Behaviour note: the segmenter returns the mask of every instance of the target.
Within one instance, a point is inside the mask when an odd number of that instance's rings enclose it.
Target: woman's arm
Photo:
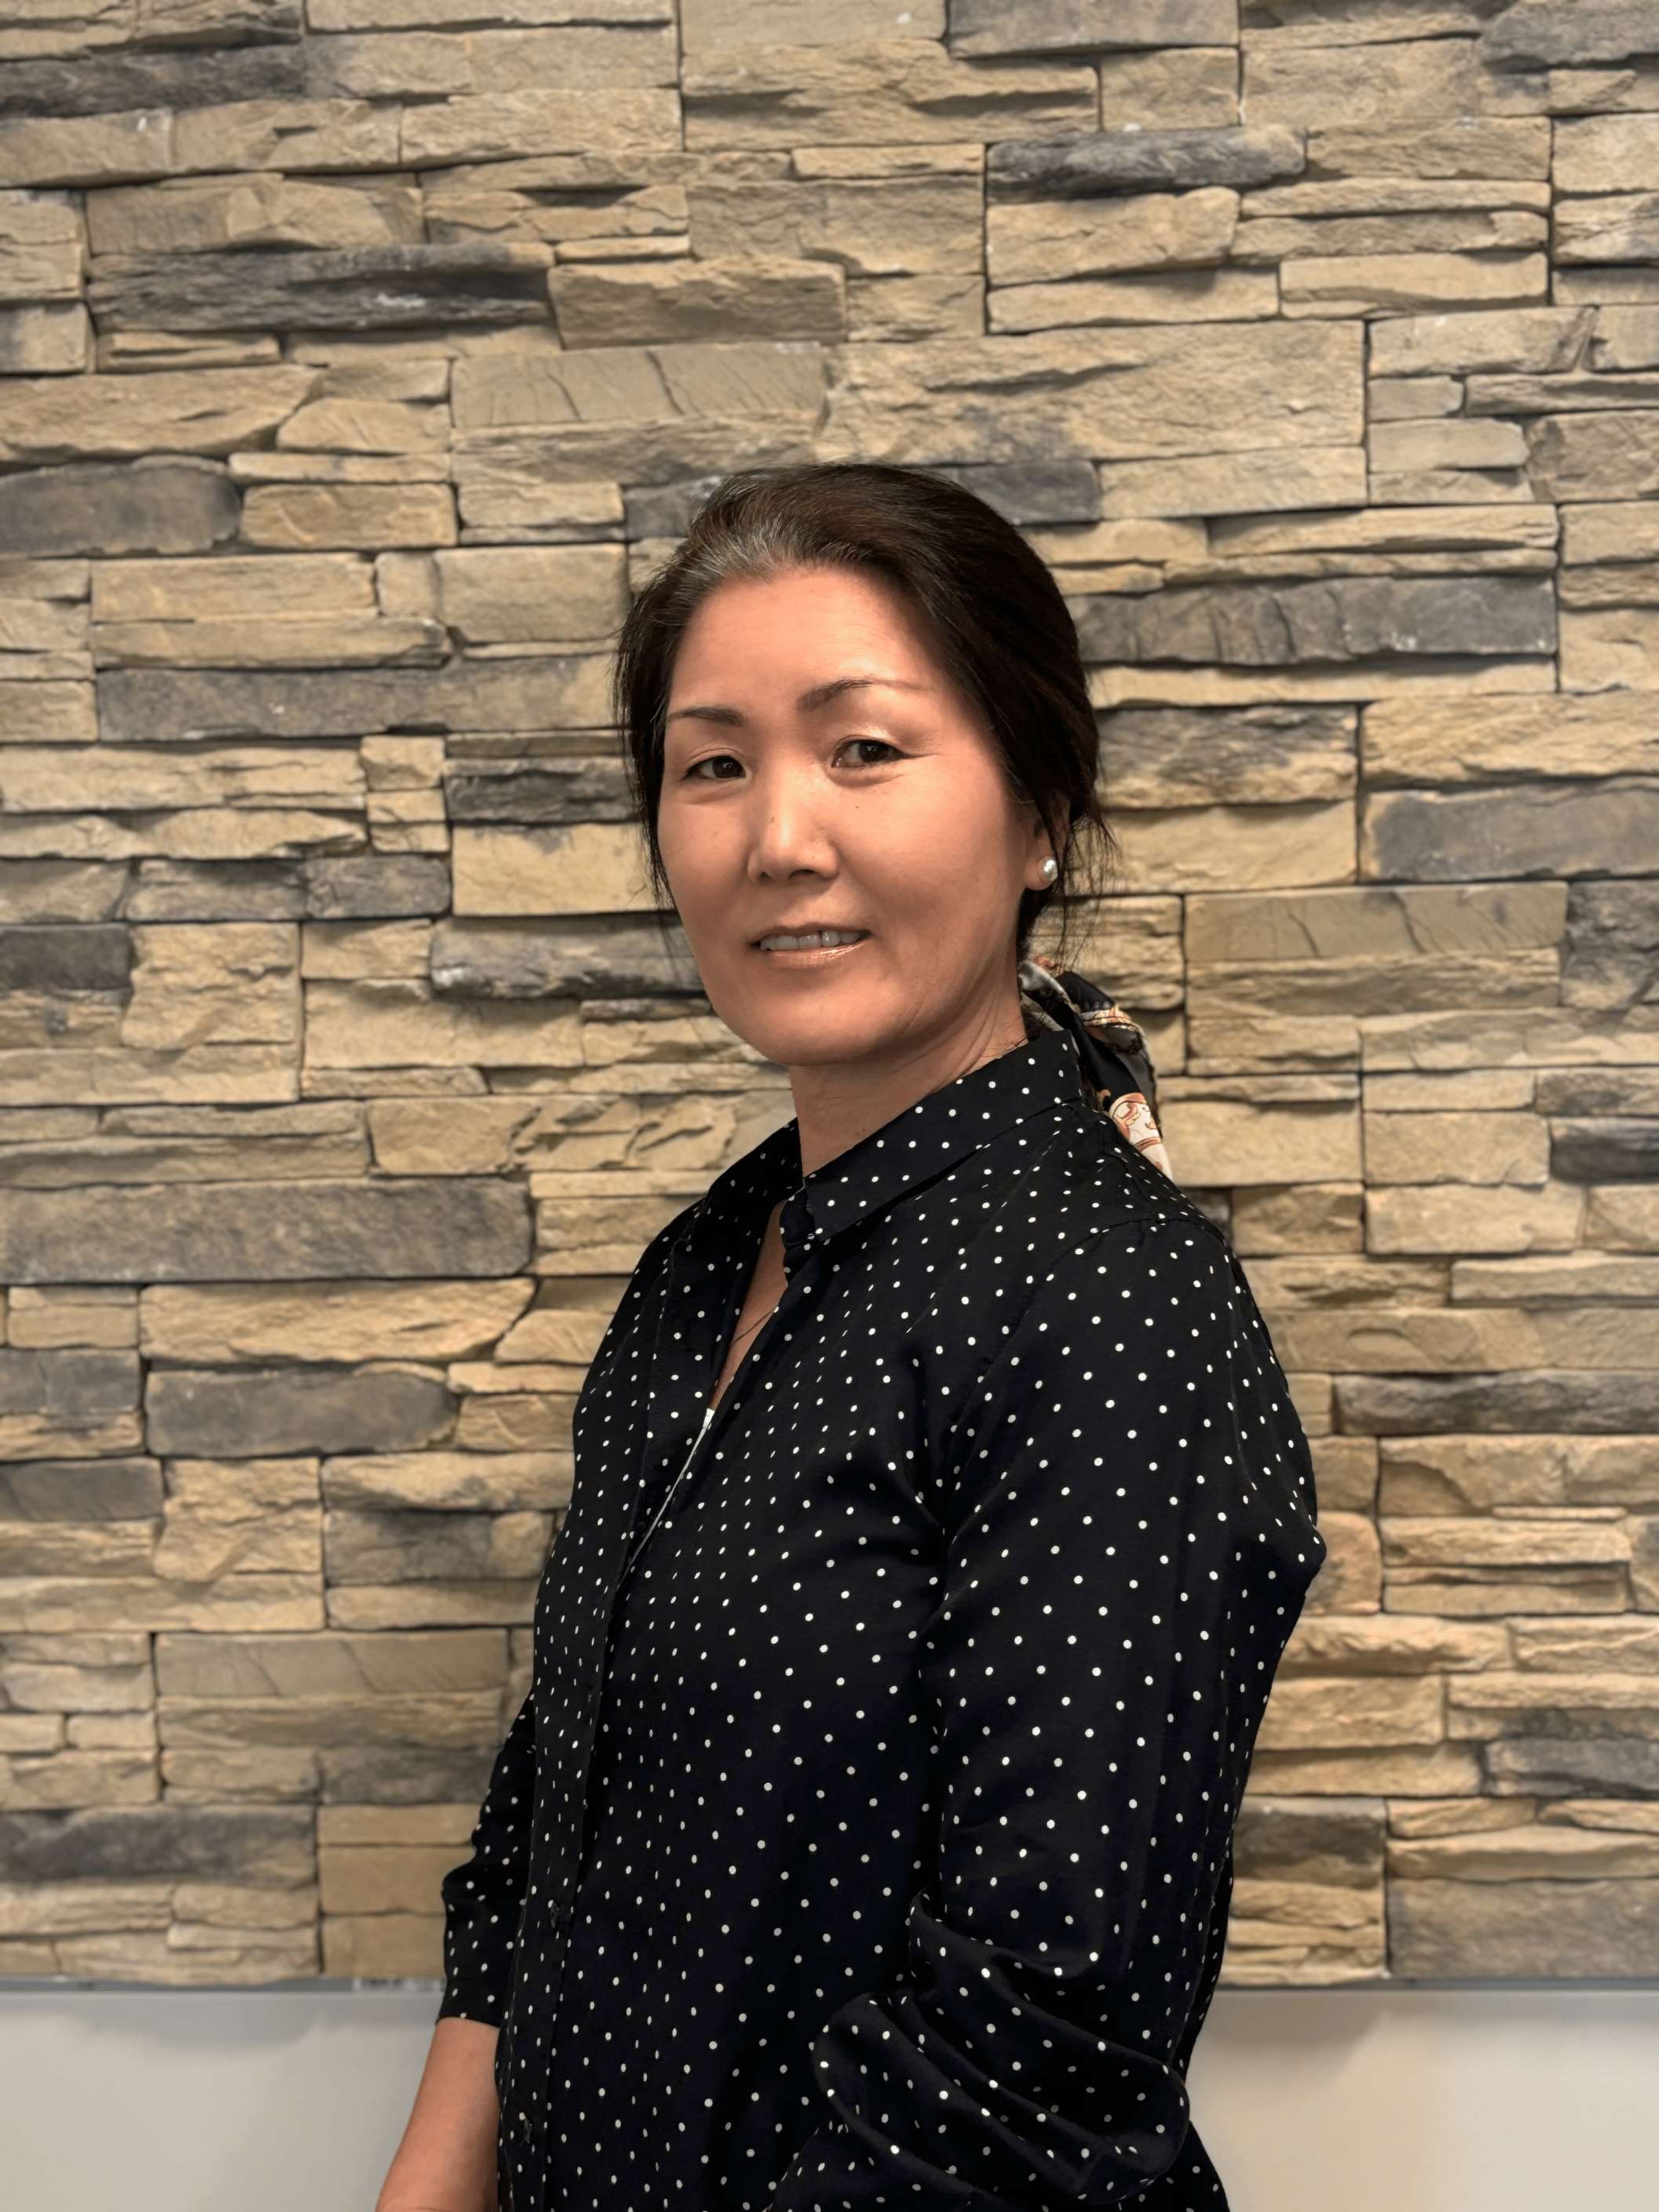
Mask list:
[[[494,2070],[497,2030],[472,2020],[438,2018],[409,2120],[377,2199],[374,2212],[497,2212],[496,2142],[498,2110]]]
[[[535,1783],[534,1691],[527,1693],[497,1753],[471,1842],[471,1856],[449,1870],[442,1881],[444,1987],[428,2057],[409,2121],[377,2202],[376,2212],[494,2212],[496,2198],[497,2097],[494,2075],[497,2034],[510,1995],[519,1920],[526,1890]]]
[[[811,2046],[819,2121],[770,2198],[770,2212],[906,2206],[909,2212],[996,2212],[1133,2203],[1157,2178],[1199,2161],[1183,2074],[1231,1879],[1231,1833],[1276,1662],[1321,1560],[1310,1458],[1268,1337],[1230,1246],[1206,1224],[1171,1212],[1120,1221],[1032,1256],[1030,1297],[954,1427],[942,1479],[948,1534],[938,1602],[918,1648],[934,1712],[939,1828],[909,1911],[902,1978],[842,2005]]]

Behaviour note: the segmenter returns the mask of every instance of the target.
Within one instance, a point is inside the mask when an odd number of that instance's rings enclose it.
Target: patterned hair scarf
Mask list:
[[[1111,997],[1073,970],[1058,969],[1046,956],[1036,955],[1018,963],[1018,982],[1029,1038],[1045,1030],[1064,1029],[1070,1034],[1078,1056],[1080,1078],[1090,1103],[1109,1116],[1125,1139],[1173,1181],[1173,1171],[1157,1116],[1155,1071],[1141,1031]]]

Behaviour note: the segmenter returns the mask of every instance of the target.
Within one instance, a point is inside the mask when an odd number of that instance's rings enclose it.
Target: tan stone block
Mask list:
[[[994,332],[1020,332],[1099,323],[1176,323],[1184,325],[1270,318],[1278,313],[1277,275],[1271,271],[1215,268],[1175,270],[1161,274],[1002,287],[987,295],[988,328]]]
[[[1659,1251],[1659,1187],[1615,1184],[1590,1188],[1586,1194],[1583,1242],[1586,1244],[1613,1250]]]
[[[550,271],[547,286],[564,343],[574,349],[770,337],[781,342],[836,342],[846,335],[845,280],[840,270],[826,262],[797,260],[755,253],[721,259],[616,262],[588,267],[564,264]]]
[[[1102,128],[1222,128],[1236,125],[1240,119],[1238,50],[1233,44],[1205,47],[1169,48],[1144,52],[1107,51],[1097,56],[1100,83],[1100,121]]]
[[[302,1285],[161,1285],[145,1288],[139,1296],[140,1343],[147,1356],[194,1364],[263,1364],[280,1359],[355,1362],[386,1359],[449,1360],[482,1354],[525,1312],[533,1291],[527,1279],[482,1281],[310,1282]]]
[[[1551,165],[1552,123],[1548,115],[1502,119],[1471,111],[1455,112],[1443,120],[1426,124],[1412,116],[1375,127],[1352,124],[1325,125],[1318,109],[1309,112],[1309,167],[1324,176],[1369,178],[1386,176],[1426,179],[1549,179]]]
[[[301,971],[304,978],[425,980],[428,974],[433,926],[423,921],[402,922],[319,922],[302,925]]]
[[[1240,1255],[1324,1251],[1357,1252],[1364,1248],[1363,1193],[1357,1183],[1240,1191],[1233,1198],[1230,1234]]]
[[[1402,669],[1395,659],[1293,668],[1186,668],[1155,663],[1103,667],[1090,672],[1091,700],[1100,708],[1131,705],[1228,706],[1294,701],[1363,703],[1389,698],[1407,699],[1555,691],[1553,662],[1548,659],[1480,660],[1449,657]]]
[[[8,387],[3,425],[0,425],[0,459],[19,465],[101,456],[142,457],[160,451],[221,455],[273,432],[289,418],[314,390],[319,374],[313,369],[283,366],[266,368],[157,372],[139,380],[117,377],[21,380]]]
[[[240,535],[244,543],[287,550],[340,546],[375,551],[384,547],[454,545],[458,534],[453,494],[445,484],[348,483],[255,483],[244,498]]]
[[[297,100],[274,99],[248,100],[179,111],[171,117],[172,172],[234,173],[252,171],[393,171],[414,160],[399,155],[399,112],[394,108],[350,100]]]
[[[392,1981],[441,1978],[444,1919],[441,1911],[422,1914],[383,1911],[359,1914],[331,1913],[321,1923],[321,1970],[325,1975]]]
[[[171,621],[117,622],[94,625],[94,658],[98,666],[305,667],[438,665],[446,657],[446,643],[441,626],[428,622],[356,617],[292,617],[261,624],[245,617]]]
[[[1549,1179],[1550,1133],[1547,1121],[1531,1113],[1382,1113],[1364,1116],[1365,1172],[1376,1186],[1443,1182],[1541,1185]]]
[[[1524,372],[1546,375],[1571,369],[1583,359],[1594,328],[1594,310],[1580,307],[1544,307],[1509,310],[1484,308],[1380,321],[1370,332],[1371,374],[1375,376],[1439,374],[1462,375],[1477,372]]]
[[[1380,472],[1396,473],[1443,470],[1509,469],[1524,467],[1528,455],[1525,434],[1518,424],[1497,419],[1463,419],[1373,424],[1368,437],[1371,465]]]
[[[423,242],[419,188],[414,180],[384,178],[356,182],[314,181],[296,177],[258,173],[205,178],[174,177],[157,185],[117,187],[87,194],[88,232],[93,253],[193,253],[264,246],[337,248]]]
[[[1659,1503],[1659,1469],[1649,1438],[1618,1436],[1492,1435],[1475,1437],[1432,1434],[1380,1439],[1382,1498],[1388,1513],[1420,1516],[1438,1512],[1474,1517],[1502,1508],[1625,1507]],[[1572,1664],[1572,1659],[1528,1658],[1519,1640],[1516,1656],[1521,1664]],[[1540,1652],[1564,1650],[1559,1632],[1552,1630]],[[1598,1639],[1610,1632],[1598,1626]]]
[[[343,983],[319,981],[306,990],[306,1058],[309,1068],[417,1066],[574,1067],[581,1063],[580,1015],[573,1000],[478,1002],[447,999],[419,984],[392,981]]]
[[[1551,264],[1547,254],[1517,251],[1495,254],[1400,252],[1304,257],[1286,261],[1280,268],[1280,299],[1285,316],[1394,315],[1431,306],[1517,305],[1548,299]]]
[[[50,304],[0,307],[0,373],[11,376],[65,375],[90,367],[92,328],[86,309],[79,304]]]
[[[1360,1171],[1359,1116],[1353,1099],[1316,1099],[1303,1106],[1291,1100],[1257,1105],[1249,1096],[1215,1096],[1224,1086],[1207,1083],[1205,1095],[1176,1095],[1171,1085],[1160,1092],[1161,1118],[1172,1158],[1179,1158],[1178,1180],[1213,1188],[1250,1183],[1282,1184],[1298,1179],[1324,1182],[1355,1177]]]
[[[1393,1186],[1368,1193],[1366,1200],[1366,1244],[1376,1253],[1497,1254],[1568,1250],[1577,1243],[1585,1200],[1575,1187],[1558,1185],[1532,1191],[1510,1186]]]
[[[347,555],[230,556],[157,560],[96,561],[91,563],[93,616],[100,623],[188,620],[258,616],[278,619],[374,610],[373,574],[368,563]]]
[[[1487,1372],[1553,1368],[1641,1371],[1659,1364],[1659,1320],[1638,1309],[1547,1309],[1530,1314],[1516,1306],[1402,1306],[1389,1310],[1306,1310],[1284,1315],[1274,1335],[1286,1365],[1357,1373],[1437,1374],[1459,1371]]]
[[[1373,783],[1393,785],[1498,783],[1529,775],[1651,775],[1659,769],[1659,718],[1649,696],[1638,691],[1601,697],[1492,698],[1459,702],[1379,702],[1365,708],[1363,728],[1367,778]]]
[[[1297,127],[1316,117],[1322,130],[1352,129],[1419,131],[1425,125],[1449,125],[1466,118],[1544,113],[1547,106],[1543,80],[1534,74],[1483,69],[1476,40],[1423,37],[1367,46],[1361,63],[1346,45],[1250,41],[1244,48],[1243,87],[1245,110],[1253,124],[1282,123]]]
[[[1557,191],[1565,195],[1659,190],[1659,115],[1650,113],[1600,115],[1581,118],[1563,117],[1556,122],[1553,178]]]
[[[134,963],[130,998],[121,1024],[121,1042],[133,1050],[153,1051],[208,1043],[234,1045],[266,1043],[298,1048],[299,1014],[295,986],[298,943],[291,924],[223,923],[138,927],[133,933]]]
[[[654,911],[644,878],[639,832],[633,825],[592,823],[550,827],[458,826],[455,831],[453,911],[456,915],[550,915]]]
[[[323,1493],[329,1508],[402,1511],[412,1510],[488,1514],[530,1512],[538,1515],[562,1510],[570,1501],[574,1456],[568,1449],[492,1452],[434,1449],[414,1453],[376,1453],[361,1457],[340,1454],[324,1462]]]
[[[613,633],[628,606],[623,547],[606,545],[460,550],[436,554],[434,560],[441,619],[468,643],[498,641],[546,641],[560,648],[597,650]]]
[[[1601,608],[1564,608],[1560,620],[1560,663],[1563,690],[1579,692],[1659,692],[1659,605],[1623,605]]]
[[[1363,505],[1365,496],[1366,456],[1364,447],[1357,445],[1181,458],[1177,459],[1105,463],[1101,467],[1103,510],[1109,516],[1218,516]]]
[[[773,43],[687,52],[681,66],[686,147],[695,150],[791,145],[799,139],[862,144],[933,143],[1074,132],[1094,127],[1098,114],[1097,82],[1092,68],[1068,62],[1001,61],[989,76],[981,65],[953,57],[935,41],[910,37],[874,40],[865,45],[825,46]]]
[[[20,1349],[49,1350],[70,1346],[125,1350],[137,1344],[137,1317],[136,1293],[123,1287],[73,1285],[40,1288],[18,1285],[9,1290],[4,1310],[6,1343]]]
[[[170,1583],[155,1577],[7,1577],[0,1580],[0,1631],[20,1629],[39,1633],[97,1629],[266,1631],[315,1629],[324,1625],[323,1595],[315,1577],[240,1572],[211,1586]]]
[[[289,415],[277,432],[278,447],[299,450],[341,448],[349,453],[396,454],[430,454],[447,446],[450,429],[449,412],[444,406],[380,399],[352,394],[321,398]]]
[[[680,98],[672,88],[623,88],[616,89],[520,90],[413,105],[403,110],[398,159],[403,165],[427,170],[463,161],[495,161],[518,155],[544,156],[556,152],[623,154],[679,147]]]
[[[1178,193],[1140,193],[1064,201],[992,203],[986,214],[987,273],[995,284],[1036,283],[1104,274],[1218,262],[1227,255],[1237,228],[1239,195],[1218,186]]]
[[[1371,1679],[1352,1675],[1328,1681],[1300,1675],[1276,1683],[1256,1739],[1261,1751],[1292,1752],[1369,1749],[1437,1745],[1447,1736],[1443,1685],[1432,1677],[1408,1682],[1396,1676]]]
[[[165,1518],[154,1555],[156,1575],[179,1583],[204,1584],[244,1574],[288,1574],[321,1580],[323,1570],[321,1509],[315,1459],[244,1459],[226,1462],[179,1458],[168,1462]],[[164,1705],[167,1741],[179,1741],[169,1713]]]
[[[0,187],[88,185],[137,178],[165,176],[178,164],[176,118],[164,112],[141,110],[84,116],[12,116],[0,121]]]

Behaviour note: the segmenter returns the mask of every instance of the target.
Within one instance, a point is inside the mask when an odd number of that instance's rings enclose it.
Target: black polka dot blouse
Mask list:
[[[928,1094],[803,1179],[793,1120],[750,1150],[647,1247],[586,1378],[574,1415],[574,1491],[535,1602],[532,1686],[497,1757],[466,1859],[443,1880],[445,1986],[439,2012],[495,2025],[499,2189],[505,2212],[981,2212],[1134,2203],[1143,2212],[1226,2212],[1224,2186],[1191,2121],[1184,2075],[1219,1972],[1232,1883],[1232,1831],[1273,1671],[1323,1556],[1309,1449],[1264,1323],[1224,1235],[1097,1109],[1066,1030],[1027,1021],[1028,1041]],[[787,1285],[712,1413],[708,1404],[770,1210],[780,1199]]]

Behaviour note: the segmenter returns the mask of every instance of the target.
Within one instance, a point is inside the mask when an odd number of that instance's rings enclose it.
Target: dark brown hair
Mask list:
[[[1119,852],[1097,793],[1099,738],[1074,624],[1055,580],[1017,527],[988,503],[943,474],[881,463],[847,461],[744,469],[724,477],[698,507],[672,556],[640,590],[620,628],[613,673],[613,718],[621,732],[637,817],[646,837],[651,886],[661,908],[673,907],[658,837],[658,812],[664,775],[665,720],[677,649],[699,605],[723,581],[817,567],[865,570],[899,588],[930,629],[935,657],[990,732],[1015,803],[1038,808],[1060,865],[1054,884],[1022,893],[1016,921],[1016,957],[1025,957],[1039,916],[1059,897],[1060,963],[1069,900],[1082,888],[1093,896],[1109,888]]]

